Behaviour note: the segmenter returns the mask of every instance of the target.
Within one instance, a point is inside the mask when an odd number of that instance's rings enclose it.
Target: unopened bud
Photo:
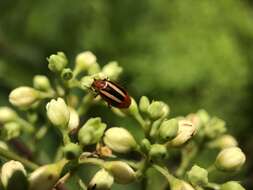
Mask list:
[[[54,186],[60,177],[60,175],[64,166],[66,163],[65,159],[54,164],[45,165],[40,167],[31,173],[30,177],[29,178],[29,190],[49,190],[53,189]]]
[[[228,182],[227,182],[221,185],[220,190],[245,190],[245,188],[241,186],[238,182],[234,181],[230,181]]]
[[[79,116],[77,112],[74,108],[69,107],[70,115],[70,117],[68,125],[69,130],[72,130],[78,127],[79,126],[79,122],[80,122]]]
[[[245,155],[240,148],[236,147],[229,147],[231,148],[226,148],[221,151],[216,158],[215,165],[217,169],[224,171],[236,171],[240,169],[243,164],[244,164],[246,159]]]
[[[104,169],[102,169],[98,171],[93,177],[89,184],[88,190],[110,190],[112,185],[114,181],[114,179],[112,175]]]
[[[77,144],[73,143],[68,143],[70,144],[65,145],[63,149],[64,154],[66,158],[70,160],[73,159],[77,158],[81,153],[82,151],[81,147]]]
[[[105,133],[104,141],[106,145],[114,151],[120,153],[126,153],[132,150],[137,146],[136,142],[134,138],[128,130],[118,127],[115,127],[108,129]]]
[[[47,91],[51,89],[51,85],[49,80],[46,76],[40,75],[36,75],[33,79],[33,84],[34,88],[40,90]]]
[[[209,147],[214,148],[218,148],[223,149],[231,147],[234,147],[238,145],[238,144],[235,138],[231,135],[225,134],[227,135],[223,135],[212,141],[208,144]]]
[[[104,133],[104,131],[106,128],[106,124],[101,121],[101,118],[97,117],[98,118],[92,118],[87,121],[79,131],[78,134],[78,139],[80,143],[80,144],[84,146],[84,145],[95,144],[100,140]]]
[[[150,104],[150,103],[149,99],[145,96],[142,96],[140,99],[139,104],[139,108],[141,112],[146,113]]]
[[[5,124],[4,124],[3,128],[1,132],[1,137],[6,140],[9,140],[15,138],[19,136],[21,132],[21,127],[18,123],[14,122],[10,122]]]
[[[91,66],[91,65],[96,63],[96,57],[93,53],[89,51],[84,51],[86,52],[83,52],[77,55],[75,62],[76,66],[75,64],[75,70],[82,71],[84,71]]]
[[[199,110],[196,114],[199,118],[201,122],[202,125],[206,124],[210,119],[210,117],[206,110],[200,109],[202,110]]]
[[[164,107],[165,106],[163,102],[159,101],[153,101],[148,108],[148,113],[153,120],[154,118],[154,120],[159,118],[163,116],[166,113],[163,111],[166,111]]]
[[[12,160],[7,162],[2,166],[1,173],[1,179],[2,183],[6,190],[12,190],[16,189],[23,190],[27,190],[28,186],[28,182],[26,178],[27,175],[24,167],[21,163],[17,161]]]
[[[110,62],[103,67],[102,72],[104,74],[109,78],[114,81],[118,79],[119,76],[122,72],[123,71],[122,67],[119,66],[117,62],[113,61],[111,62]]]
[[[73,73],[71,69],[70,68],[67,68],[63,69],[63,70],[61,74],[61,78],[66,81],[71,80],[73,77]]]
[[[146,153],[148,153],[150,151],[151,145],[150,141],[146,138],[142,140],[141,143],[141,150]]]
[[[159,136],[161,141],[164,142],[170,140],[175,137],[176,137],[177,133],[178,133],[179,123],[177,119],[169,119],[171,120],[167,120],[163,121],[159,129]]]
[[[187,172],[187,176],[192,185],[197,186],[206,186],[208,183],[208,174],[207,170],[196,165],[194,165],[191,169],[191,170]]]
[[[38,100],[40,99],[40,95],[38,91],[30,87],[23,86],[15,89],[10,93],[9,98],[10,103],[14,105],[14,106],[21,107],[28,107],[30,106]]]
[[[91,88],[92,85],[94,81],[93,77],[89,76],[85,76],[81,78],[81,86],[83,89],[87,89]]]
[[[170,184],[170,189],[173,190],[195,190],[190,184],[182,180],[176,179]]]
[[[210,120],[209,121],[205,127],[205,133],[207,137],[212,138],[210,139],[216,138],[222,134],[226,132],[225,122],[222,120],[216,117],[215,117]]]
[[[58,98],[57,100],[53,99],[48,103],[46,107],[47,111],[47,115],[52,124],[56,126],[64,128],[67,127],[70,117],[70,113],[68,108],[65,102],[62,98]]]
[[[52,55],[48,58],[47,59],[49,63],[48,66],[49,69],[54,72],[60,72],[67,66],[68,62],[68,61],[65,54],[62,52],[57,52],[57,54],[54,54]]]
[[[112,161],[110,162],[106,162],[104,167],[105,167],[106,171],[107,170],[111,173],[114,178],[115,182],[121,184],[128,184],[134,181],[135,181],[136,177],[134,170],[127,164],[125,162],[119,161]]]
[[[177,134],[177,136],[169,143],[173,146],[180,146],[182,145],[190,139],[194,134],[196,129],[190,121],[186,120],[180,120],[179,122],[179,126]]]
[[[17,118],[17,115],[15,111],[8,107],[0,107],[0,123],[4,123],[8,122],[13,121]]]
[[[149,154],[151,158],[151,159],[155,159],[157,160],[166,158],[167,154],[167,150],[165,146],[160,144],[155,144],[151,145],[151,146]]]

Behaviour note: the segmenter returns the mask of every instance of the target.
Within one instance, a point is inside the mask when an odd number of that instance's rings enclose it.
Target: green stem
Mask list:
[[[6,150],[0,147],[0,156],[6,159],[11,160],[15,160],[20,162],[27,168],[31,170],[34,170],[38,168],[39,166],[36,164],[26,159],[21,157],[15,153],[8,150]]]
[[[23,128],[26,132],[30,133],[30,134],[34,132],[35,129],[34,128],[30,123],[22,118],[18,117],[16,120],[19,124],[23,126]]]
[[[163,175],[164,175],[164,178],[165,176],[168,181],[170,185],[171,184],[174,183],[172,182],[178,179],[175,177],[171,174],[170,174],[168,170],[158,165],[155,164],[151,166],[156,169],[158,171]]]
[[[220,185],[215,183],[208,183],[208,185],[206,187],[216,190],[220,190]]]
[[[101,167],[105,166],[104,165],[104,161],[96,158],[84,158],[80,157],[78,162],[80,163],[78,164],[92,164],[97,165]]]

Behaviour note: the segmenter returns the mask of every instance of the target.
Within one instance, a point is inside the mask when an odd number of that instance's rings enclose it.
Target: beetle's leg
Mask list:
[[[110,108],[111,110],[112,107],[110,103],[108,101],[107,104],[108,108]]]

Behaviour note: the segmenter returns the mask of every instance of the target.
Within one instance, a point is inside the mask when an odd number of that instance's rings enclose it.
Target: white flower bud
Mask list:
[[[9,98],[10,103],[14,105],[14,106],[21,107],[26,107],[30,106],[38,100],[39,100],[40,96],[39,92],[34,89],[30,87],[23,86],[15,89],[10,93]]]
[[[121,184],[128,184],[132,182],[136,179],[136,176],[134,171],[129,165],[124,162],[120,161],[112,161],[110,162],[106,162],[104,166],[106,170],[107,170],[111,173],[114,178],[115,182]]]
[[[65,102],[62,98],[58,98],[57,100],[54,99],[49,102],[46,107],[47,111],[47,115],[49,119],[52,123],[53,125],[61,127],[67,127],[67,125],[69,121],[70,117],[70,113],[68,108]]]
[[[9,123],[5,123],[2,130],[1,135],[1,137],[5,139],[5,140],[9,140],[19,136],[21,132],[21,127],[18,123],[14,122],[7,122]]]
[[[164,111],[168,110],[164,108],[165,104],[163,102],[159,101],[153,101],[149,106],[147,112],[148,110],[148,113],[152,119],[157,119],[163,116],[164,114],[165,116],[165,112]]]
[[[238,143],[234,137],[230,135],[226,134],[227,135],[223,135],[219,137],[213,141],[211,141],[208,145],[209,147],[214,148],[218,148],[223,149],[231,147],[234,147],[238,145]]]
[[[49,63],[48,66],[49,69],[54,72],[60,72],[65,68],[68,63],[68,61],[66,55],[62,52],[57,52],[57,54],[53,54],[47,59]]]
[[[113,128],[108,129],[105,133],[104,141],[106,145],[114,151],[120,153],[126,153],[130,151],[135,148],[137,144],[136,143],[135,139],[133,137],[126,129],[117,127],[113,127]]]
[[[228,182],[227,182],[221,185],[220,190],[245,190],[245,188],[241,186],[238,182],[234,181],[230,181]]]
[[[109,78],[114,81],[118,79],[119,75],[121,74],[123,70],[122,67],[119,66],[117,62],[113,61],[114,62],[110,62],[103,67],[102,72],[104,74]]]
[[[180,120],[179,123],[178,131],[177,136],[173,139],[172,140],[170,143],[172,146],[178,146],[182,145],[190,139],[194,134],[196,129],[190,121],[186,120]]]
[[[54,164],[45,165],[40,167],[33,172],[31,174],[29,178],[29,190],[52,190],[57,181],[60,177],[61,171],[66,163],[65,159]]]
[[[93,177],[89,184],[89,189],[96,190],[110,190],[112,185],[114,181],[114,179],[111,174],[106,171],[105,169],[102,169],[98,171]]]
[[[229,147],[231,148],[226,148],[221,151],[216,158],[215,165],[217,169],[224,171],[235,171],[239,170],[244,163],[245,163],[246,159],[245,155],[240,148],[236,147]]]
[[[69,106],[70,116],[70,117],[68,125],[69,130],[72,130],[78,127],[79,126],[79,122],[80,122],[79,116],[76,110],[70,107]]]
[[[42,90],[46,91],[51,89],[51,85],[49,80],[46,76],[42,75],[36,75],[33,79],[33,84],[34,88],[39,89],[37,90]]]
[[[145,96],[142,96],[140,99],[139,103],[139,107],[140,111],[146,113],[150,104],[150,103],[149,99]]]
[[[16,180],[16,183],[25,183],[26,179],[26,175],[27,175],[26,171],[24,167],[21,163],[17,161],[12,160],[7,162],[2,166],[1,173],[1,179],[3,186],[7,189],[11,188],[10,187],[10,183],[14,183],[13,179],[14,180]],[[22,186],[26,184],[21,184]],[[20,187],[19,187],[21,189],[25,189]],[[15,175],[16,173],[16,177]],[[26,185],[27,187],[27,184]]]
[[[197,186],[206,186],[208,183],[208,172],[207,170],[196,165],[194,165],[191,169],[191,170],[187,172],[187,176],[192,185]]]
[[[12,121],[16,119],[17,117],[17,115],[15,111],[8,107],[0,107],[0,123],[4,123]]]
[[[96,57],[93,53],[89,51],[86,51],[81,53],[76,56],[75,65],[76,63],[75,67],[77,68],[74,68],[80,70],[78,71],[83,71],[85,70],[93,64],[96,63],[97,58]]]
[[[169,189],[174,190],[194,190],[194,188],[188,183],[182,180],[174,179],[176,180],[173,180],[170,186],[171,188]]]

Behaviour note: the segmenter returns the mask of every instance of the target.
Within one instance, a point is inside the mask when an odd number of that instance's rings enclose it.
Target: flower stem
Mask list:
[[[158,165],[154,164],[154,165],[151,166],[156,169],[158,171],[163,175],[165,176],[163,177],[167,177],[166,178],[170,184],[175,180],[178,178],[175,177],[171,174],[170,174],[168,170]]]
[[[8,150],[6,150],[0,147],[0,156],[6,159],[15,160],[20,162],[27,168],[31,170],[34,170],[38,168],[39,166],[36,164],[26,159],[21,157],[15,153]]]
[[[104,161],[96,158],[84,158],[80,157],[79,160],[79,164],[87,164],[85,163],[90,164],[92,164],[97,165],[101,167],[105,166],[104,165]]]

